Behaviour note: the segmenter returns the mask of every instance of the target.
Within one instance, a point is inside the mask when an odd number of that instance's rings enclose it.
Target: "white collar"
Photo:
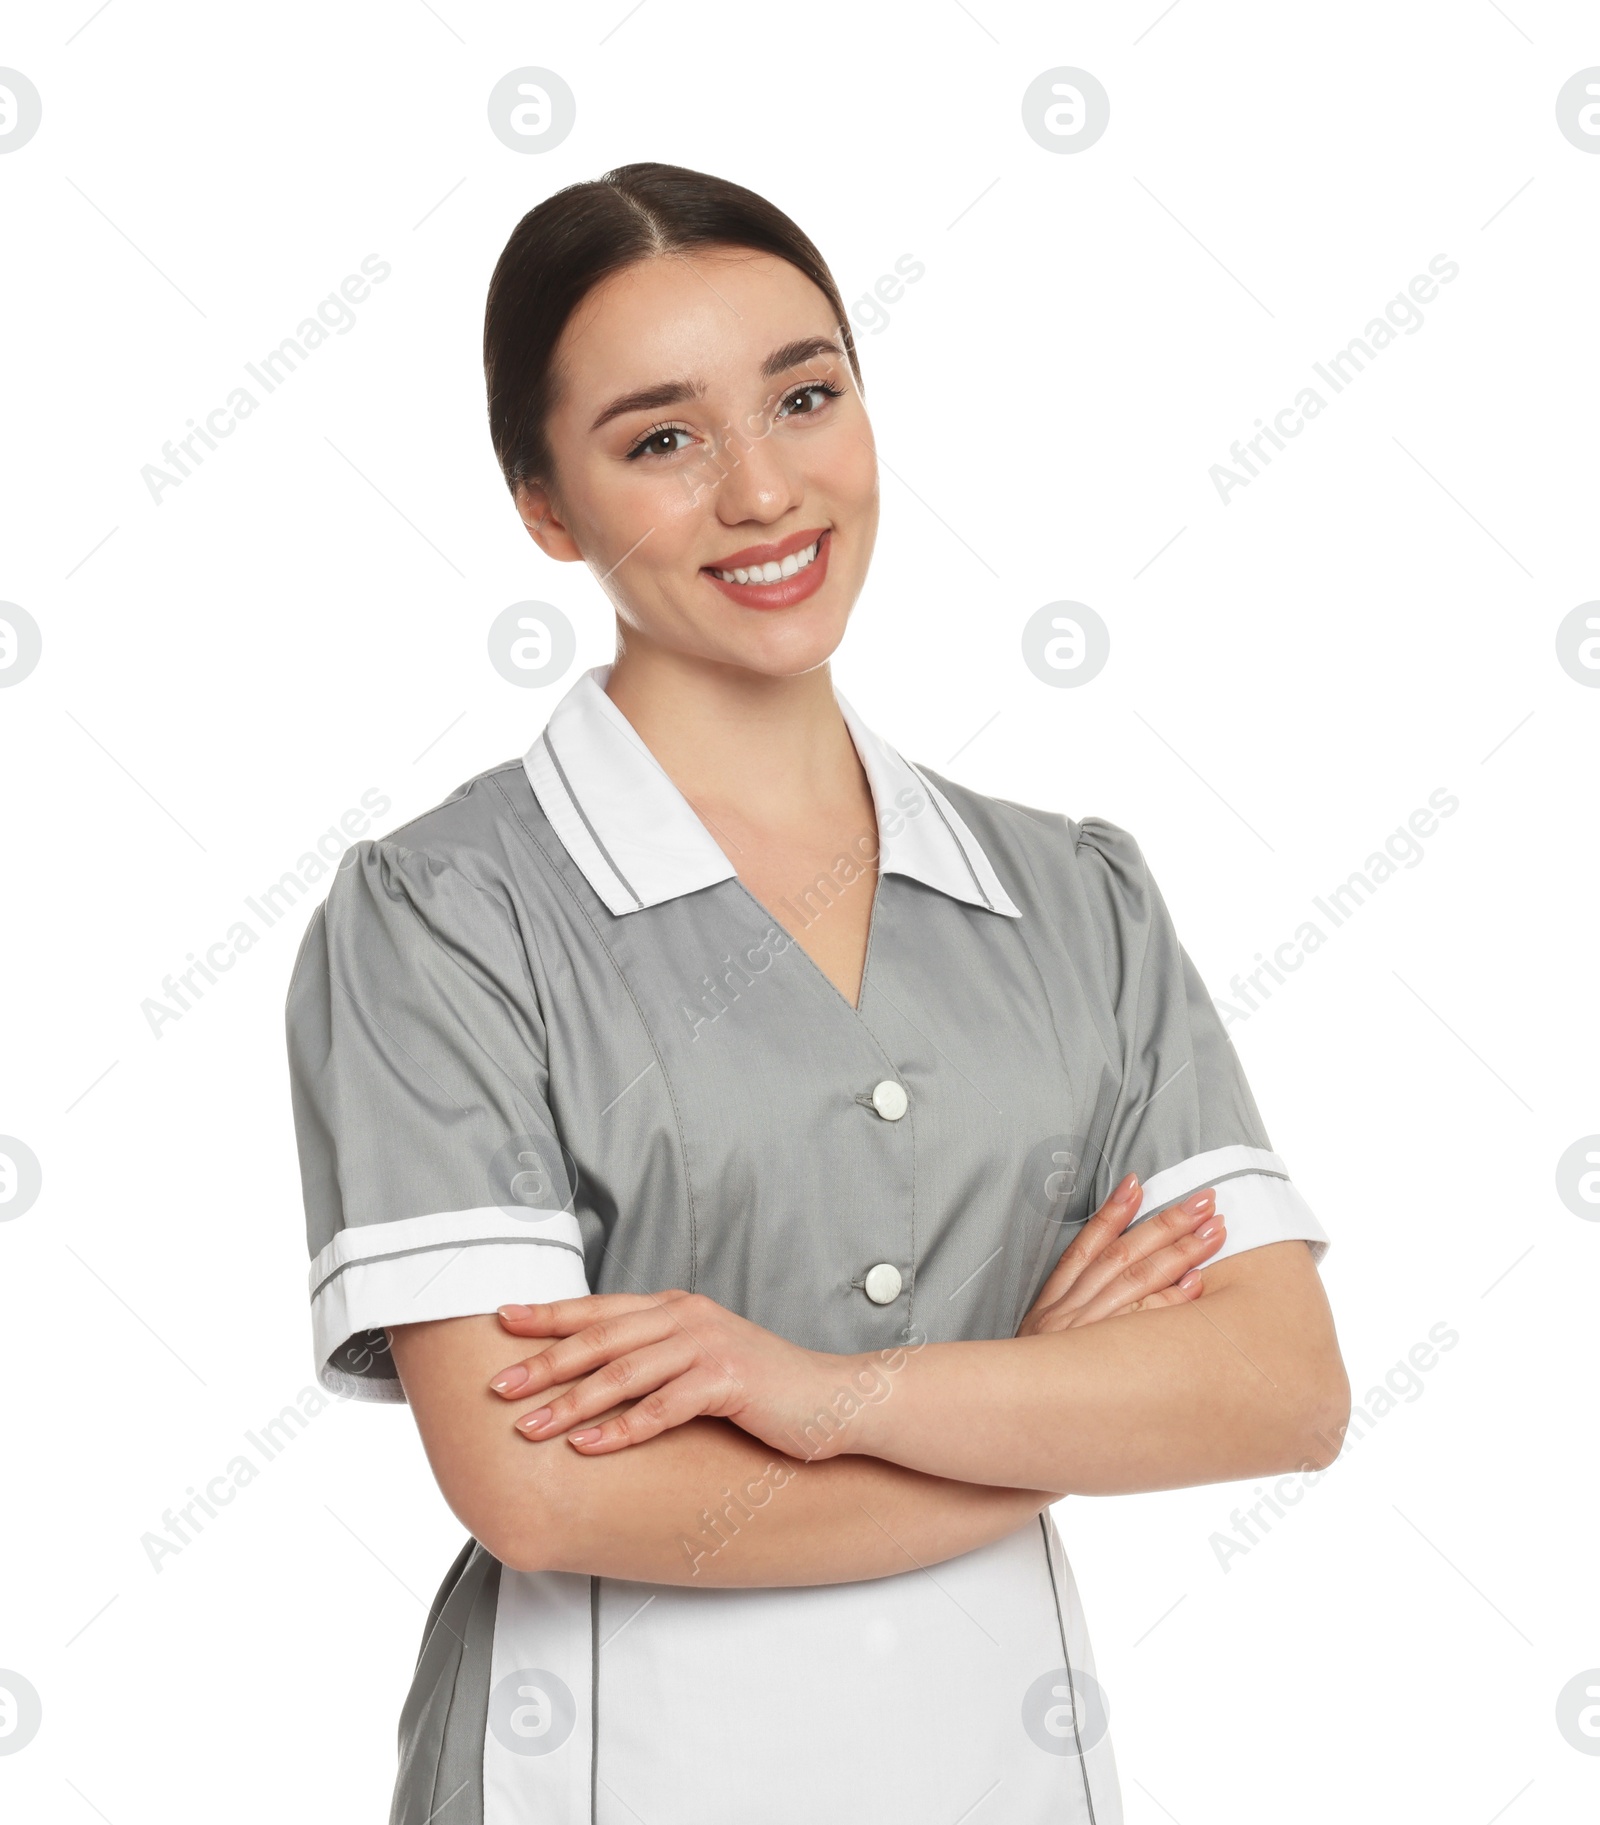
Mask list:
[[[735,867],[604,688],[611,668],[608,663],[585,671],[556,704],[544,731],[523,756],[524,770],[547,818],[590,885],[613,914],[634,912],[737,876]],[[976,839],[942,792],[865,725],[836,688],[835,696],[868,780],[879,824],[879,872],[906,875],[968,904],[1013,917],[1021,917]]]

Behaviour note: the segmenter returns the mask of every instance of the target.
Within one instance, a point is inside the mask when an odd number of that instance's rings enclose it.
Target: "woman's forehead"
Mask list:
[[[803,339],[826,338],[841,352],[828,301],[814,284],[788,262],[749,250],[704,249],[684,256],[658,256],[626,268],[596,286],[570,320],[561,338],[559,362],[573,397],[681,381],[744,385],[758,378],[776,350]]]

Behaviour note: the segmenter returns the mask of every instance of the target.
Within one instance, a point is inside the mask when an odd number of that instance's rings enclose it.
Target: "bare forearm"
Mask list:
[[[722,1419],[698,1418],[618,1454],[580,1460],[561,1439],[522,1446],[531,1458],[565,1451],[570,1462],[551,1467],[529,1462],[530,1479],[541,1486],[526,1555],[532,1568],[587,1572],[649,1582],[717,1587],[809,1585],[880,1577],[943,1561],[1017,1530],[1057,1496],[1049,1492],[956,1481],[863,1456],[810,1462],[778,1453]]]
[[[1048,1492],[958,1482],[862,1457],[806,1462],[765,1445],[723,1418],[700,1417],[614,1455],[585,1457],[561,1436],[530,1442],[513,1428],[517,1417],[573,1384],[561,1382],[511,1402],[489,1391],[489,1379],[507,1363],[507,1341],[495,1319],[478,1316],[393,1327],[390,1344],[437,1482],[461,1523],[504,1563],[520,1569],[586,1572],[647,1582],[711,1586],[775,1586],[854,1581],[937,1563],[1015,1531],[1055,1498]]]
[[[1193,1304],[1117,1317],[1083,1328],[1003,1340],[931,1344],[909,1353],[884,1399],[868,1404],[841,1432],[842,1448],[961,1481],[1044,1487],[1080,1494],[1129,1493],[1241,1478],[1331,1461],[1347,1414],[1348,1388],[1316,1271],[1285,1255],[1253,1264],[1254,1282],[1228,1285],[1222,1262],[1209,1277],[1226,1283]]]

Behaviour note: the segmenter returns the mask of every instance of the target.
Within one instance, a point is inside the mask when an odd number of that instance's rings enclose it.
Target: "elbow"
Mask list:
[[[543,1479],[531,1480],[523,1474],[504,1478],[491,1478],[474,1488],[467,1499],[454,1500],[447,1491],[447,1500],[462,1525],[495,1560],[509,1569],[529,1573],[575,1570],[567,1549],[572,1530],[566,1525],[564,1504],[552,1499]],[[539,1451],[537,1445],[521,1449]]]
[[[1285,1470],[1326,1470],[1340,1454],[1350,1419],[1351,1393],[1348,1376],[1341,1359],[1337,1355],[1308,1384],[1294,1404],[1297,1421],[1294,1444],[1294,1463],[1283,1466]]]
[[[475,1526],[469,1524],[469,1531],[499,1563],[511,1570],[532,1574],[576,1569],[567,1551],[567,1534],[558,1514],[541,1503],[528,1504],[525,1498],[513,1509],[499,1507]]]
[[[540,1551],[542,1536],[527,1527],[507,1527],[498,1516],[492,1524],[468,1527],[473,1536],[498,1563],[509,1570],[532,1573],[556,1569],[551,1565],[540,1561],[547,1555]]]

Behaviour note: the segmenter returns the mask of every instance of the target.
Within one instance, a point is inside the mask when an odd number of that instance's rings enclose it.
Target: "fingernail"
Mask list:
[[[1196,1238],[1200,1240],[1209,1240],[1219,1233],[1221,1225],[1218,1219],[1212,1217],[1193,1232]]]
[[[548,1405],[521,1417],[516,1423],[519,1429],[526,1431],[536,1430],[548,1422],[552,1415],[552,1410]]]
[[[1136,1175],[1130,1174],[1118,1194],[1123,1202],[1132,1203],[1137,1202],[1141,1194],[1141,1188]]]
[[[569,1439],[575,1444],[584,1444],[596,1441],[601,1436],[598,1428],[589,1428],[568,1434]]]
[[[1199,1215],[1212,1209],[1214,1205],[1214,1188],[1207,1188],[1182,1201],[1181,1210],[1192,1215]]]
[[[514,1365],[491,1381],[490,1386],[493,1390],[504,1394],[513,1392],[523,1387],[529,1379],[527,1370],[522,1365]]]
[[[502,1318],[517,1321],[526,1319],[529,1315],[530,1308],[526,1305],[520,1304],[507,1304],[497,1308],[498,1315]]]
[[[1191,1270],[1181,1277],[1177,1284],[1180,1289],[1186,1291],[1199,1282],[1201,1277],[1198,1270]]]

